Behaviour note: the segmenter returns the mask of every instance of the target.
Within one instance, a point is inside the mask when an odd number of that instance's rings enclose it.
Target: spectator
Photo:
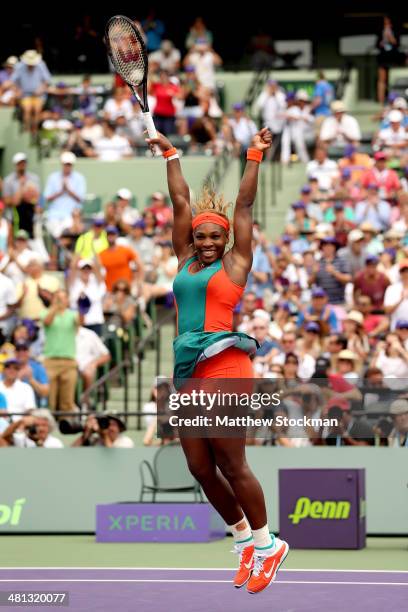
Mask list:
[[[178,261],[172,246],[172,242],[167,240],[157,242],[157,246],[160,247],[160,254],[156,256],[154,261],[156,273],[154,280],[154,284],[145,284],[143,289],[146,302],[153,298],[162,297],[166,297],[168,305],[173,305],[173,282],[177,273],[178,265]]]
[[[101,125],[97,120],[96,115],[91,111],[84,111],[82,118],[82,126],[80,132],[82,139],[92,147],[95,148],[96,144],[103,136],[103,129]]]
[[[307,164],[306,168],[306,172],[309,180],[312,176],[317,179],[319,187],[322,190],[328,191],[332,186],[333,179],[338,175],[338,170],[336,162],[327,158],[327,153],[325,147],[316,147],[314,159]]]
[[[126,239],[126,245],[138,254],[143,264],[146,275],[153,271],[154,244],[153,240],[145,235],[144,232],[146,226],[144,219],[136,220],[131,227],[129,234]]]
[[[213,43],[213,37],[212,32],[208,30],[206,25],[202,17],[197,17],[190,28],[187,36],[185,41],[185,45],[186,49],[190,50],[196,43],[198,39],[206,41],[209,47],[211,47]]]
[[[13,316],[18,305],[17,295],[12,281],[0,271],[0,344],[2,344],[4,340],[9,334],[11,331],[13,323]]]
[[[341,171],[347,169],[351,171],[350,177],[352,182],[356,183],[360,182],[364,172],[372,167],[372,160],[368,154],[359,152],[357,148],[354,144],[347,144],[344,149],[344,157],[339,160],[338,166]]]
[[[73,169],[76,162],[76,156],[70,152],[63,152],[61,158],[62,170],[54,172],[48,177],[44,192],[44,196],[48,204],[47,217],[47,227],[49,231],[54,238],[58,238],[61,234],[63,230],[69,227],[74,209],[81,207],[86,194],[86,182],[84,176]]]
[[[108,291],[112,290],[114,284],[118,281],[124,280],[130,283],[134,273],[137,279],[142,280],[144,275],[142,263],[139,256],[130,248],[126,246],[117,244],[118,229],[114,226],[108,226],[106,230],[109,247],[99,254],[100,261],[106,272],[105,281]]]
[[[109,246],[105,229],[105,222],[103,218],[95,218],[92,223],[92,228],[78,237],[75,244],[75,253],[82,259],[91,259]]]
[[[389,441],[389,446],[394,447],[408,447],[408,401],[405,399],[398,399],[391,403],[390,410],[393,420],[394,427],[390,434]]]
[[[234,330],[241,331],[245,333],[249,333],[250,326],[253,318],[254,313],[257,308],[257,300],[256,293],[252,291],[246,291],[243,296],[238,308],[240,309],[234,312],[234,321],[233,326]]]
[[[154,214],[156,222],[156,227],[163,227],[168,223],[173,221],[173,213],[172,209],[168,204],[166,196],[161,192],[157,191],[152,194],[149,205],[145,210],[144,213],[150,212]]]
[[[282,136],[282,146],[281,161],[285,164],[289,164],[292,145],[294,146],[296,154],[301,162],[305,163],[309,163],[309,157],[306,146],[308,135],[310,140],[310,128],[314,121],[309,109],[309,96],[305,90],[298,90],[295,95],[293,100],[293,104],[289,103],[284,115],[286,122]]]
[[[44,272],[44,266],[39,257],[35,256],[30,259],[25,269],[26,277],[17,287],[17,294],[19,297],[19,317],[26,318],[34,320],[38,320],[46,302],[48,306],[53,295],[60,287],[60,282],[56,277]]]
[[[278,344],[272,340],[269,334],[269,315],[268,318],[260,317],[256,317],[251,321],[250,328],[250,332],[257,340],[260,346],[257,350],[253,361],[254,369],[259,375],[263,375],[265,371],[265,367],[264,365],[269,359],[268,355],[273,348],[277,348]]]
[[[0,393],[6,398],[7,410],[8,413],[14,413],[11,420],[15,421],[19,421],[19,416],[30,410],[36,408],[36,402],[33,388],[28,384],[19,380],[19,375],[21,367],[20,361],[15,358],[9,358],[4,362],[3,377],[0,381]]]
[[[117,191],[115,204],[116,208],[116,212],[119,229],[125,234],[129,233],[133,224],[140,218],[140,213],[132,204],[133,196],[132,192],[126,188],[122,188]]]
[[[375,340],[381,338],[385,332],[389,329],[389,322],[388,317],[382,314],[373,313],[373,307],[371,297],[367,295],[362,295],[355,298],[355,308],[361,312],[363,316],[363,328],[369,339],[373,339],[371,343],[373,345]]]
[[[351,413],[349,404],[344,404],[338,400],[334,400],[327,412],[327,417],[331,419],[337,419],[338,425],[332,428],[325,439],[326,445],[333,446],[369,446],[374,444],[374,433],[371,427],[365,419],[355,419]]]
[[[175,125],[176,111],[175,100],[182,97],[181,88],[169,79],[169,73],[161,69],[158,82],[151,83],[149,90],[150,94],[154,96],[156,100],[154,108],[154,119],[157,130],[166,135],[170,135],[175,133]]]
[[[124,87],[116,87],[113,93],[113,96],[107,100],[104,106],[104,116],[106,120],[113,122],[117,120],[119,116],[124,116],[127,121],[131,120],[133,113],[133,108],[128,96],[128,90]]]
[[[133,153],[131,147],[127,138],[120,136],[116,133],[116,124],[109,120],[102,121],[103,137],[97,140],[94,146],[94,156],[103,161],[117,161],[119,160],[133,157]]]
[[[407,152],[408,144],[408,136],[406,131],[402,124],[404,116],[399,110],[393,110],[389,113],[388,118],[390,123],[389,127],[380,130],[380,131],[375,142],[376,146],[382,149],[389,157],[398,157]]]
[[[393,389],[405,390],[408,377],[408,353],[395,333],[387,334],[385,342],[378,342],[377,346],[371,361],[370,366],[379,368],[383,373],[386,385]]]
[[[2,70],[0,70],[0,87],[9,82],[13,73],[14,69],[18,62],[18,58],[15,56],[9,56],[3,64],[2,66]]]
[[[381,272],[377,268],[379,261],[378,257],[372,255],[366,256],[365,266],[356,276],[354,280],[354,300],[356,301],[361,296],[369,296],[375,310],[383,310],[385,292],[390,284],[389,279]]]
[[[323,288],[327,292],[329,304],[336,306],[340,306],[344,304],[345,300],[345,285],[352,280],[347,263],[336,254],[338,245],[335,238],[329,236],[320,241],[322,255],[316,267],[315,280],[318,286]],[[336,315],[341,315],[335,307]]]
[[[261,113],[262,120],[262,124],[269,127],[273,135],[273,145],[278,148],[280,146],[276,142],[281,140],[285,120],[284,113],[286,109],[286,98],[285,94],[279,86],[277,81],[273,79],[269,79],[265,89],[256,100],[254,109],[255,113]]]
[[[390,67],[400,64],[403,56],[399,54],[399,38],[397,34],[390,18],[386,14],[383,18],[383,26],[381,32],[378,36],[376,45],[379,52],[377,56],[378,69],[377,92],[377,98],[379,103],[383,105],[385,100],[386,91],[388,83],[388,74]]]
[[[246,150],[250,144],[254,135],[257,131],[256,124],[245,113],[245,107],[243,103],[237,103],[233,105],[233,115],[230,120],[230,124],[232,128],[234,137],[237,142],[240,143],[242,152]]]
[[[364,233],[359,229],[352,229],[348,235],[347,242],[348,246],[340,249],[337,256],[345,262],[353,278],[361,270],[364,265],[366,257],[364,246]]]
[[[84,431],[81,435],[72,445],[73,447],[86,446],[103,446],[109,448],[133,448],[134,444],[132,439],[122,433],[127,430],[124,422],[113,412],[108,412],[97,416],[91,415],[87,418]]]
[[[40,409],[32,410],[30,414],[13,422],[3,433],[0,439],[4,441],[6,446],[13,446],[19,448],[42,448],[61,449],[64,445],[60,439],[52,435],[56,428],[55,420],[47,409]]]
[[[136,305],[134,300],[131,295],[131,290],[130,283],[123,279],[122,279],[115,282],[112,288],[112,291],[105,296],[103,304],[103,309],[106,320],[106,324],[107,328],[121,329],[129,325],[134,320],[136,313]]]
[[[80,326],[77,331],[76,338],[76,360],[78,367],[79,373],[82,379],[85,391],[92,385],[95,380],[98,368],[109,362],[111,358],[110,353],[98,335],[89,327]]]
[[[390,227],[391,215],[391,209],[389,203],[380,199],[378,187],[375,183],[367,185],[367,194],[366,199],[356,204],[355,219],[357,224],[361,224],[363,221],[371,223],[375,230],[382,232]]]
[[[365,171],[362,176],[362,186],[367,189],[369,185],[377,185],[379,192],[379,197],[385,199],[395,198],[400,188],[400,182],[397,174],[394,170],[387,168],[386,164],[388,157],[386,153],[382,151],[378,151],[374,155],[375,162],[373,168]]]
[[[361,364],[365,362],[370,350],[368,339],[363,327],[364,318],[361,312],[356,310],[351,310],[346,316],[343,322],[343,332],[344,336],[347,340],[347,349],[352,351],[360,361]]]
[[[262,308],[263,302],[264,291],[267,287],[271,287],[271,279],[272,269],[268,259],[268,255],[266,253],[266,248],[260,244],[257,244],[256,240],[253,240],[252,246],[253,250],[253,257],[251,270],[248,276],[246,288],[246,292],[250,292],[255,293],[257,300],[257,307]]]
[[[198,38],[185,58],[183,62],[183,66],[193,66],[200,84],[212,92],[214,92],[216,88],[215,69],[222,64],[222,59],[211,47],[205,38]]]
[[[50,308],[41,312],[41,319],[43,323],[45,332],[44,363],[50,382],[49,407],[53,410],[72,412],[75,408],[74,398],[77,379],[77,372],[75,338],[78,326],[82,318],[75,312],[68,309],[69,301],[67,292],[59,289],[53,296]]]
[[[67,284],[69,293],[70,307],[73,311],[79,311],[83,316],[83,323],[85,327],[95,332],[98,336],[102,335],[104,319],[102,304],[106,291],[106,286],[103,278],[101,272],[97,258],[92,260],[73,258],[67,280]]]
[[[16,212],[13,216],[14,230],[22,229],[28,232],[30,238],[33,238],[34,218],[40,195],[40,181],[37,175],[27,171],[27,157],[25,153],[18,152],[14,155],[12,160],[15,167],[15,171],[4,178],[3,192],[4,200],[6,205]]]
[[[395,327],[395,332],[400,342],[405,349],[408,350],[408,320],[405,320],[401,319],[403,320],[398,320]]]
[[[154,52],[149,55],[149,70],[151,69],[153,73],[159,71],[165,71],[170,75],[176,75],[180,68],[181,55],[179,50],[175,48],[173,42],[169,40],[163,40],[160,45],[160,49]]]
[[[6,254],[8,250],[12,247],[12,229],[11,224],[4,216],[5,205],[3,201],[0,200],[0,260],[2,268],[4,271],[2,259]]]
[[[337,373],[341,376],[346,380],[355,380],[359,378],[358,367],[358,363],[359,359],[358,355],[348,348],[344,350],[340,351],[337,357]]]
[[[384,298],[384,309],[387,315],[390,315],[390,325],[392,332],[395,328],[398,320],[404,320],[408,319],[408,259],[404,259],[399,263],[400,275],[400,281],[392,284],[386,290]]]
[[[15,353],[20,365],[18,376],[21,381],[31,386],[35,394],[36,400],[36,404],[39,406],[46,407],[48,403],[49,389],[49,382],[46,370],[42,364],[30,356],[30,346],[28,342],[24,341],[19,341],[15,343]]]
[[[353,229],[356,227],[354,223],[346,218],[344,203],[340,201],[336,201],[333,206],[334,218],[332,223],[334,231],[334,235],[340,247],[345,247],[347,243],[348,237]]]
[[[378,235],[378,231],[374,228],[373,224],[365,220],[358,228],[363,232],[364,238],[364,249],[367,254],[377,255],[381,253],[384,248],[383,243],[381,239]]]
[[[315,371],[315,360],[311,355],[307,354],[300,355],[296,349],[296,334],[293,332],[285,332],[282,337],[281,342],[281,351],[274,349],[270,352],[270,363],[272,364],[289,365],[285,362],[289,356],[294,354],[297,360],[297,366],[295,372],[297,377],[303,380],[309,380]],[[294,364],[294,359],[285,372],[285,379],[288,373],[288,372]]]
[[[330,115],[330,106],[334,98],[334,88],[326,79],[324,74],[321,70],[318,74],[316,84],[312,96],[312,111],[317,119],[326,117]]]
[[[153,52],[160,48],[160,47],[165,29],[165,24],[161,20],[156,18],[156,11],[153,9],[151,9],[148,15],[141,23],[142,28],[146,36],[146,42],[148,53]]]
[[[13,73],[11,79],[19,91],[20,102],[23,112],[23,118],[24,128],[28,131],[36,132],[39,124],[41,112],[45,101],[47,88],[51,80],[51,76],[46,65],[42,59],[41,55],[35,50],[26,50],[20,58],[21,61],[16,65]]]
[[[332,116],[327,117],[322,123],[319,138],[322,143],[337,146],[343,146],[348,143],[357,145],[361,139],[361,133],[359,125],[356,119],[352,116],[346,113],[346,108],[344,103],[340,100],[336,100],[331,103]]]
[[[326,334],[333,333],[339,330],[339,325],[335,311],[328,304],[328,293],[321,287],[316,287],[312,289],[311,296],[311,304],[308,306],[305,305],[305,309],[299,312],[297,324],[299,328],[303,327],[304,323],[315,322],[319,323],[322,333]]]

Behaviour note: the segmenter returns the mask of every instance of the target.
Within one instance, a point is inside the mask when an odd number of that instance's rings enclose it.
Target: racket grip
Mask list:
[[[149,137],[150,138],[157,138],[157,132],[154,123],[153,119],[150,112],[144,112],[143,115],[144,120],[145,124]]]

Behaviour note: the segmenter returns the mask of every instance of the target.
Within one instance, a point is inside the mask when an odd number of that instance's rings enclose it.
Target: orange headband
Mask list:
[[[194,217],[192,221],[192,228],[194,229],[200,224],[208,222],[213,223],[222,227],[228,232],[230,228],[229,220],[216,213],[210,212],[203,212]]]

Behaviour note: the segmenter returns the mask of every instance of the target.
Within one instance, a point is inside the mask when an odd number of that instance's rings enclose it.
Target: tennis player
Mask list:
[[[245,334],[232,331],[233,311],[243,294],[252,262],[252,209],[256,194],[259,168],[264,152],[271,146],[272,136],[266,127],[255,135],[247,154],[247,161],[233,215],[234,246],[226,250],[230,234],[230,224],[227,214],[228,205],[223,198],[207,189],[194,207],[194,218],[192,214],[189,188],[183,176],[176,148],[161,134],[146,142],[158,145],[167,163],[167,176],[169,192],[174,209],[173,245],[179,264],[173,288],[176,301],[178,331],[174,344],[175,358],[174,378],[219,378],[254,378],[249,354],[256,351],[256,341]],[[258,593],[272,583],[289,550],[288,544],[269,533],[264,496],[260,484],[248,466],[245,455],[245,437],[239,438],[185,438],[181,440],[190,471],[200,483],[209,500],[230,527],[235,541],[234,551],[239,554],[239,568],[233,581],[236,588],[246,585],[249,593]]]

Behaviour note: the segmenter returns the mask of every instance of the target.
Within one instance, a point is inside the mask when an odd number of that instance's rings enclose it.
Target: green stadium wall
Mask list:
[[[128,450],[96,448],[81,448],[60,450],[0,449],[2,468],[0,474],[0,533],[45,532],[55,533],[93,532],[95,528],[95,504],[138,501],[140,488],[139,466],[143,458],[151,461],[157,449],[142,447]],[[275,531],[279,530],[278,517],[278,468],[365,468],[367,480],[367,531],[372,534],[408,534],[407,450],[402,448],[312,448],[294,449],[247,447],[248,462],[264,487],[269,517],[269,525]],[[15,513],[15,525],[11,524],[13,507],[18,509]],[[184,501],[183,496],[177,496],[177,500]]]

